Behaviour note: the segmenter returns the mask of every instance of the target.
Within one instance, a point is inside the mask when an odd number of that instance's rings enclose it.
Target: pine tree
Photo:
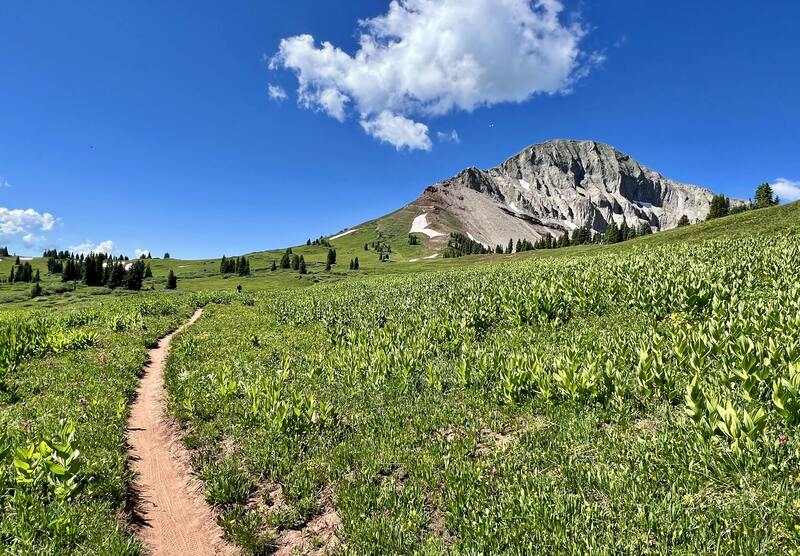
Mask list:
[[[163,259],[170,259],[171,257],[170,253],[168,252],[166,252],[163,257]]]
[[[11,269],[9,277],[8,282],[13,284],[15,281],[15,267],[12,266]]]
[[[0,256],[8,257],[10,256],[9,253],[8,248],[4,246],[5,247],[0,247]]]
[[[291,269],[294,270],[298,270],[299,268],[300,260],[299,256],[295,254],[295,255],[292,256],[291,263]]]
[[[290,268],[290,257],[288,251],[283,254],[283,255],[280,262],[280,268],[282,269],[286,269]]]
[[[136,291],[141,290],[145,269],[143,261],[140,259],[133,263],[128,271],[125,283],[127,289]]]
[[[503,254],[503,247],[499,244],[498,244],[495,249],[495,253],[498,254]]]
[[[609,244],[614,244],[620,242],[621,240],[620,228],[616,224],[615,222],[611,222],[607,227],[604,237],[604,243]]]
[[[30,294],[31,298],[35,298],[41,295],[42,295],[42,289],[41,284],[37,281],[36,281],[31,288],[31,290]]]
[[[273,272],[277,270],[277,266],[275,260],[272,260],[271,266],[270,270]]]
[[[220,263],[220,273],[224,275],[227,271],[227,260],[225,255],[223,255],[223,256]]]
[[[39,283],[40,281],[40,271],[37,269],[33,278],[33,280],[35,283]]]
[[[167,281],[166,288],[167,289],[173,290],[177,288],[177,279],[173,271],[174,270],[170,270]]]
[[[359,270],[360,266],[359,260],[358,257],[355,257],[354,262],[354,270]]]
[[[153,276],[153,275],[150,264],[148,262],[145,268],[144,277],[145,279],[154,277]]]
[[[20,257],[18,256],[16,256],[15,262],[15,266],[20,266]]]
[[[299,262],[299,267],[298,269],[300,274],[303,275],[307,274],[307,271],[306,264],[303,257],[301,255]]]
[[[111,289],[115,289],[123,286],[125,279],[125,270],[123,262],[110,262],[111,270],[109,278],[106,285]]]
[[[365,243],[364,246],[364,251],[368,251],[369,249],[368,243]]]
[[[682,215],[678,221],[677,226],[678,227],[682,227],[690,225],[690,223],[689,219],[687,215]]]
[[[723,217],[728,215],[730,211],[730,200],[724,195],[714,195],[712,199],[708,215],[707,220]]]
[[[765,182],[758,186],[755,193],[755,200],[753,208],[764,208],[776,205],[779,203],[779,199],[773,195],[773,190],[769,183]]]

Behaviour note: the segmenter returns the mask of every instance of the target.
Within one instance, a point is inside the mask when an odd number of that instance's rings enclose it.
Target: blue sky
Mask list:
[[[185,258],[215,257],[295,244],[385,214],[414,199],[424,187],[469,166],[490,167],[532,143],[555,138],[594,139],[611,144],[671,178],[708,187],[735,197],[749,197],[760,181],[780,182],[787,192],[800,181],[800,43],[795,39],[800,3],[792,1],[707,3],[692,1],[565,2],[561,10],[555,0],[532,8],[523,0],[411,0],[391,13],[388,0],[336,2],[292,1],[29,2],[10,0],[0,8],[0,242],[21,253],[38,253],[44,247],[113,246],[113,252],[132,255],[138,248]],[[538,42],[519,58],[509,54],[515,34],[523,27],[535,30]],[[404,37],[411,47],[402,53],[381,51],[382,32]],[[362,33],[371,36],[377,50],[358,60]],[[453,61],[466,55],[478,65],[453,74]],[[290,40],[306,33],[314,40]]]

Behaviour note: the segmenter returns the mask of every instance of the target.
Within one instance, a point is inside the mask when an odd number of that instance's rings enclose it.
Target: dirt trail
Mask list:
[[[165,418],[165,393],[163,383],[164,364],[174,335],[195,322],[203,312],[200,308],[180,329],[162,338],[157,347],[149,352],[150,363],[145,367],[145,373],[139,385],[137,399],[132,406],[128,429],[129,457],[136,475],[134,487],[138,495],[137,516],[141,522],[138,535],[151,555],[191,555],[195,556],[236,553],[234,549],[222,541],[222,533],[202,495],[202,488],[198,480],[192,476],[189,464],[189,454],[180,442],[180,432]]]

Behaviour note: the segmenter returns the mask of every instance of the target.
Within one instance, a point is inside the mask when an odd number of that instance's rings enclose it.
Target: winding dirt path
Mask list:
[[[222,532],[203,497],[201,483],[191,475],[189,454],[180,442],[180,433],[165,416],[165,392],[163,382],[164,366],[173,336],[194,323],[203,313],[199,308],[182,327],[161,339],[157,347],[149,351],[150,362],[145,368],[145,372],[139,386],[136,401],[132,406],[128,427],[129,457],[136,476],[134,486],[138,499],[136,518],[140,522],[139,536],[150,554],[159,556],[174,555],[187,555],[198,556],[235,553],[234,549],[222,541]]]

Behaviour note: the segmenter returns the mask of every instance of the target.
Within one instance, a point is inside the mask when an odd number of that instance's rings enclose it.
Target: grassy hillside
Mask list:
[[[796,236],[689,241],[646,241],[620,249],[591,249],[590,256],[532,256],[516,262],[348,281],[318,288],[257,295],[252,306],[214,306],[179,341],[167,367],[172,413],[184,424],[188,444],[199,451],[194,467],[206,486],[206,499],[222,513],[220,521],[229,538],[253,554],[297,546],[359,554],[787,554],[800,548],[800,516],[794,478],[800,459],[800,284],[795,273],[800,257]],[[340,522],[337,531],[320,525]]]
[[[155,278],[145,281],[144,289],[164,289],[170,269],[178,276],[180,290],[190,291],[232,289],[241,284],[246,291],[273,290],[311,286],[315,284],[335,282],[348,278],[454,268],[469,265],[505,262],[541,257],[548,258],[591,253],[622,252],[647,246],[713,239],[765,235],[778,236],[797,233],[800,229],[800,202],[788,205],[747,212],[610,246],[584,246],[553,250],[526,252],[520,254],[471,256],[456,259],[424,258],[437,253],[440,244],[433,245],[430,239],[418,233],[422,245],[408,245],[408,233],[411,222],[417,213],[407,207],[386,216],[359,226],[356,231],[330,242],[337,249],[338,263],[330,272],[324,271],[328,247],[302,245],[293,247],[294,252],[305,257],[310,274],[303,276],[289,270],[269,271],[272,261],[279,261],[283,250],[249,253],[252,275],[247,277],[224,276],[219,273],[220,258],[202,260],[160,259],[149,260]],[[61,306],[90,301],[98,295],[111,295],[111,290],[62,283],[58,275],[48,277],[46,259],[34,258],[31,262],[34,268],[40,270],[45,291],[56,294],[30,300],[30,284],[0,284],[0,312],[5,307],[36,307]],[[381,236],[391,247],[390,262],[381,262],[373,247],[365,251],[364,244],[370,244]],[[0,277],[7,277],[14,262],[13,257],[0,259]],[[360,271],[348,271],[349,260],[359,257]],[[118,289],[113,295],[132,295]]]
[[[125,457],[124,425],[146,347],[199,306],[207,306],[202,319],[177,338],[166,369],[170,411],[183,427],[185,445],[194,451],[193,466],[229,540],[251,554],[325,549],[343,554],[791,554],[800,550],[800,501],[796,487],[800,456],[800,241],[800,203],[740,215],[614,245],[408,263],[430,247],[407,245],[406,214],[389,215],[333,242],[344,265],[380,234],[392,244],[395,262],[381,263],[370,250],[360,272],[324,272],[325,247],[296,247],[310,263],[311,276],[267,270],[279,251],[251,254],[252,278],[220,277],[218,261],[150,260],[158,288],[171,268],[181,276],[178,292],[113,293],[81,308],[78,300],[96,298],[103,290],[84,288],[36,304],[62,303],[59,311],[5,310],[0,319],[0,544],[11,553],[143,553],[129,525],[130,470]],[[186,289],[222,287],[227,293],[192,294]],[[231,294],[236,283],[245,285],[245,296]]]

